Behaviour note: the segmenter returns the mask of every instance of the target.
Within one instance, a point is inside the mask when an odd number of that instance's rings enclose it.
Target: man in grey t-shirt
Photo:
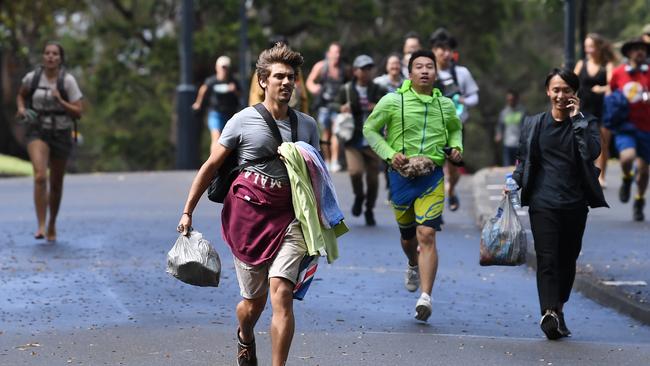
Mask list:
[[[248,107],[233,116],[224,128],[218,143],[231,150],[237,149],[238,161],[240,165],[249,161],[277,153],[276,148],[277,142],[263,117],[252,107]],[[297,118],[297,132],[299,141],[304,141],[318,149],[319,143],[318,129],[315,120],[311,117],[299,111],[295,111]],[[267,162],[250,166],[247,170],[254,171],[285,182],[289,181],[285,165],[278,159],[274,159]],[[284,119],[277,119],[276,122],[284,141],[291,141],[291,128],[289,118]]]
[[[254,328],[266,304],[269,292],[274,316],[271,322],[272,364],[282,365],[286,363],[295,327],[293,312],[293,291],[298,275],[300,264],[307,252],[304,236],[294,214],[287,170],[279,159],[274,159],[266,163],[254,165],[246,169],[253,172],[239,175],[224,202],[222,213],[222,233],[233,253],[236,272],[242,298],[235,311],[238,319],[237,344],[237,365],[257,365]],[[186,236],[192,223],[192,213],[198,201],[229,154],[235,150],[240,164],[277,153],[278,142],[267,124],[255,108],[249,107],[238,113],[226,124],[218,143],[200,169],[192,184],[177,230]],[[292,95],[298,70],[303,61],[302,55],[279,43],[273,47],[262,52],[257,60],[257,72],[259,83],[265,92],[263,105],[279,128],[283,141],[291,141],[292,134],[288,105]],[[297,140],[307,142],[318,149],[319,139],[315,119],[297,111]]]

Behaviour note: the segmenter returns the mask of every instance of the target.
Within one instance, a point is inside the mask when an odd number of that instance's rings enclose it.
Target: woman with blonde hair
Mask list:
[[[596,117],[599,121],[601,141],[601,153],[596,162],[596,164],[600,170],[599,182],[602,188],[606,187],[605,175],[609,153],[609,144],[611,137],[611,132],[602,125],[602,114],[604,95],[610,93],[609,84],[616,59],[610,43],[606,39],[600,35],[595,33],[588,33],[584,41],[585,59],[578,61],[574,69],[574,73],[579,77],[582,86],[578,94],[580,98],[582,111],[590,114]]]

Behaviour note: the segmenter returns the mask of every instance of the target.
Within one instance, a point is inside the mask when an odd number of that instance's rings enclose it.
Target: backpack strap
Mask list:
[[[455,62],[452,61],[450,71],[450,73],[452,77],[452,79],[455,85],[457,85],[459,88],[460,90],[460,85],[458,81],[456,67],[457,66]]]
[[[298,128],[297,115],[293,109],[293,108],[289,107],[288,110],[289,117],[292,136],[292,142],[297,142],[298,140],[297,132]]]
[[[38,89],[43,71],[42,65],[38,65],[34,70],[34,73],[30,84],[30,88],[28,92],[27,98],[27,106],[29,109],[33,109],[33,96],[36,90]],[[65,89],[65,77],[67,72],[64,66],[60,66],[58,75],[57,76],[56,87],[61,96],[64,101],[69,101],[69,97],[67,92]],[[78,118],[72,118],[73,122],[74,133],[73,135],[74,141],[76,144],[78,137]],[[56,128],[56,121],[54,118],[53,123],[54,123],[53,127]]]
[[[69,97],[67,92],[65,89],[65,79],[67,72],[64,66],[60,66],[56,85],[57,89],[61,96],[64,101],[69,102]],[[72,118],[73,124],[73,138],[75,143],[79,142],[78,141],[78,118]]]
[[[268,110],[264,107],[262,103],[259,103],[253,106],[263,118],[269,127],[277,141],[279,146],[283,141],[281,137],[279,129],[275,121]],[[278,153],[254,159],[235,167],[234,170],[240,172],[249,167],[258,164],[267,162],[275,159],[279,157]],[[290,120],[293,142],[297,142],[297,116],[295,112],[292,108],[289,108],[288,112]]]
[[[263,118],[269,127],[275,138],[278,143],[278,146],[282,144],[283,140],[279,129],[276,122],[270,113],[261,102],[253,106]],[[288,108],[288,113],[290,121],[292,137],[292,142],[297,142],[297,116],[292,108]]]
[[[43,70],[42,66],[38,65],[34,70],[33,76],[30,84],[30,88],[28,92],[27,101],[28,108],[33,109],[33,96],[39,85],[41,77]]]
[[[57,79],[56,87],[60,94],[63,100],[69,102],[69,97],[66,90],[65,89],[65,77],[67,73],[66,69],[62,66],[60,66],[59,73]]]
[[[32,98],[35,92],[38,88],[43,71],[43,67],[39,64],[34,70],[33,78],[32,78],[28,95],[28,103],[31,109],[32,105]],[[58,73],[56,85],[57,89],[61,96],[65,101],[69,101],[69,97],[65,88],[65,77],[67,73],[66,69],[62,66],[61,66]]]

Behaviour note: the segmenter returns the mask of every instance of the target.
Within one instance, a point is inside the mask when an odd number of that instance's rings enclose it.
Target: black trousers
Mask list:
[[[531,209],[529,213],[537,260],[537,284],[540,306],[542,314],[548,309],[555,310],[568,301],[575,278],[576,268],[576,262],[582,247],[582,241],[588,210],[587,206],[574,209]]]

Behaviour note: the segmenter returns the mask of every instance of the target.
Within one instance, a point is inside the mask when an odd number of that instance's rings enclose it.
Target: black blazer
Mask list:
[[[346,89],[349,88],[349,92],[351,111],[355,121],[355,130],[352,139],[346,144],[354,144],[359,142],[363,137],[363,125],[365,121],[363,119],[363,112],[359,100],[359,96],[355,87],[356,79],[342,85],[334,101],[330,105],[331,108],[338,112],[343,104],[347,103],[347,93]],[[368,102],[376,104],[386,93],[385,89],[371,81],[368,85]]]
[[[601,170],[594,165],[594,160],[600,155],[600,135],[597,120],[592,115],[585,116],[581,114],[571,118],[574,139],[579,155],[580,162],[578,166],[582,177],[582,185],[588,205],[593,208],[600,207],[609,207],[606,201],[598,179]],[[549,112],[544,112],[539,114],[525,118],[522,127],[519,145],[517,166],[513,173],[513,177],[521,189],[521,201],[523,206],[527,206],[534,188],[535,176],[539,167],[539,132],[541,123]]]

